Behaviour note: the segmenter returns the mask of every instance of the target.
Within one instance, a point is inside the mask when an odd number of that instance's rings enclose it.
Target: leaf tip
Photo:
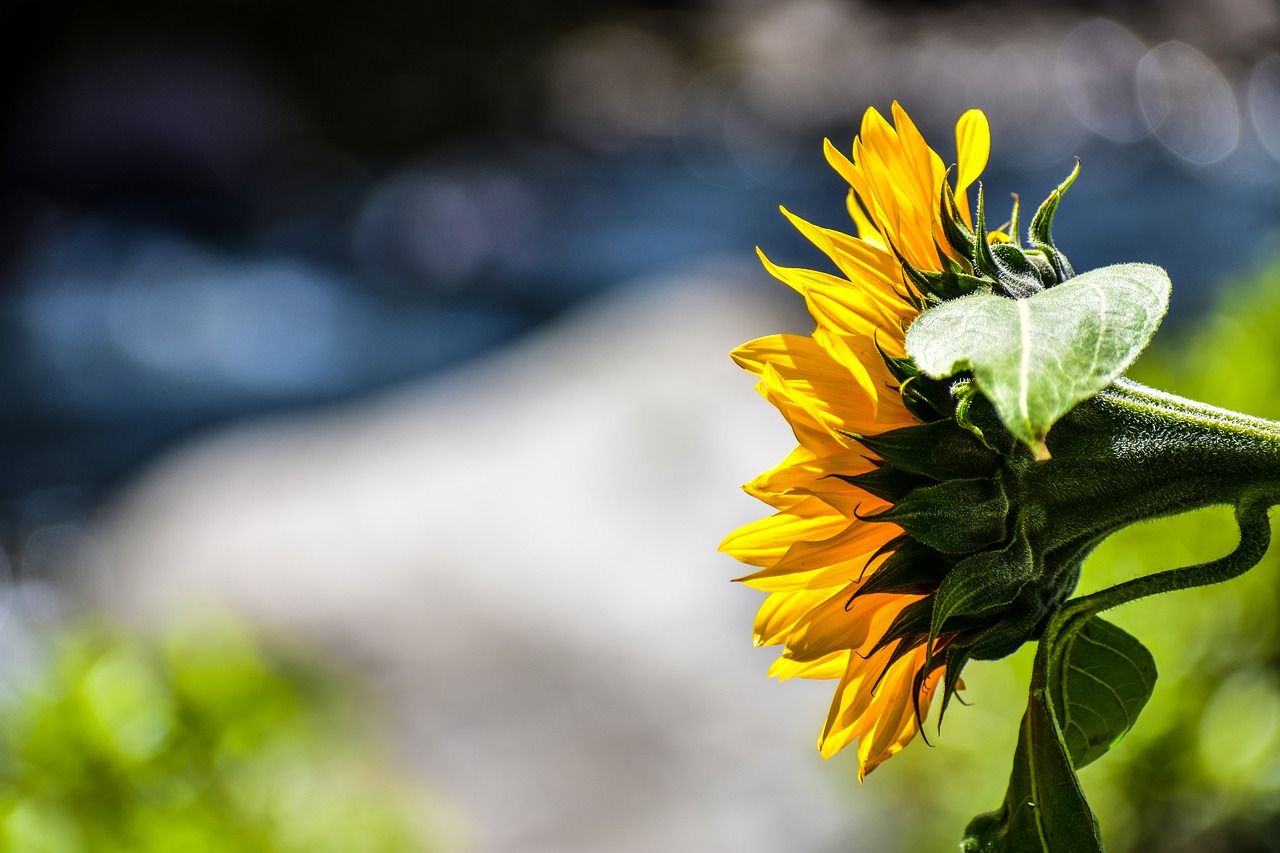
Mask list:
[[[1047,447],[1044,434],[1040,434],[1029,446],[1036,462],[1044,462],[1051,459],[1051,455]]]

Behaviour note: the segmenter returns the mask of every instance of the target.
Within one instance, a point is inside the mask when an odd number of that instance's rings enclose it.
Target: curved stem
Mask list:
[[[1236,506],[1236,518],[1240,533],[1240,542],[1232,552],[1218,559],[1186,567],[1154,573],[1066,602],[1052,618],[1038,647],[1032,677],[1032,690],[1043,689],[1046,677],[1048,656],[1063,635],[1072,632],[1097,613],[1148,596],[1222,582],[1237,577],[1259,563],[1269,547],[1271,536],[1268,509],[1277,502],[1272,495],[1248,497]]]
[[[1268,515],[1271,500],[1256,498],[1241,502],[1236,508],[1236,518],[1240,533],[1240,541],[1235,550],[1221,558],[1187,567],[1163,571],[1140,577],[1068,602],[1062,610],[1087,611],[1090,615],[1151,595],[1218,583],[1239,576],[1260,562],[1270,543],[1271,531]]]

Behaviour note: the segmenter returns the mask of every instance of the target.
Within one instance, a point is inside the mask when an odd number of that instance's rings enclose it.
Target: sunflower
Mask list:
[[[768,272],[802,294],[817,326],[811,336],[776,334],[747,343],[731,353],[736,362],[759,379],[758,389],[788,420],[799,445],[780,463],[743,487],[777,512],[728,535],[720,549],[758,570],[738,580],[768,594],[754,622],[755,644],[784,646],[768,673],[783,680],[795,677],[839,680],[817,746],[827,758],[856,740],[860,780],[918,734],[940,680],[950,693],[958,686],[959,669],[988,623],[933,625],[931,615],[938,586],[966,555],[1006,545],[1005,507],[999,488],[991,489],[998,456],[968,436],[951,417],[957,395],[947,386],[941,396],[914,372],[904,350],[905,329],[929,302],[959,294],[992,267],[991,247],[1009,242],[1003,231],[985,236],[981,202],[975,224],[966,193],[986,166],[990,129],[983,113],[971,109],[957,121],[955,179],[896,101],[891,123],[873,108],[865,113],[849,159],[826,141],[826,159],[849,185],[847,204],[857,237],[814,225],[782,209],[793,225],[828,256],[841,275],[777,266],[760,253]],[[947,530],[928,523],[928,505],[917,496],[936,489],[975,490],[973,529]],[[966,449],[945,457],[934,450],[957,442]],[[1040,268],[1045,254],[1033,251]]]

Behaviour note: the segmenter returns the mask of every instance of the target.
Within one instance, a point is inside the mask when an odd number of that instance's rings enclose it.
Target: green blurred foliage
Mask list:
[[[224,619],[197,619],[156,640],[98,626],[74,628],[53,638],[44,663],[11,686],[0,707],[0,851],[27,853],[199,853],[205,851],[249,853],[430,851],[421,795],[377,769],[372,742],[356,728],[349,684],[299,658],[267,654],[245,628]]]
[[[1150,598],[1107,613],[1106,618],[1138,637],[1152,652],[1160,675],[1153,696],[1134,728],[1117,747],[1079,774],[1102,826],[1107,849],[1113,853],[1249,853],[1280,850],[1280,546],[1275,543],[1263,562],[1243,577],[1222,585]],[[901,851],[957,850],[962,829],[973,815],[997,807],[1004,794],[1026,693],[1033,647],[1025,647],[1010,659],[966,668],[965,708],[952,706],[939,738],[927,729],[933,750],[918,742],[880,768],[853,797],[872,813],[896,823]],[[1196,326],[1161,333],[1129,375],[1150,386],[1253,415],[1280,420],[1280,264],[1280,260],[1249,279],[1225,287],[1215,312]],[[1231,510],[1222,506],[1132,527],[1106,540],[1086,562],[1079,593],[1086,593],[1141,575],[1211,559],[1229,552],[1238,541]]]

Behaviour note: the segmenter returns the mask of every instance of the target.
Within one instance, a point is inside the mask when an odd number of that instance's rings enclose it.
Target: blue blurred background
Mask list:
[[[1060,211],[1056,236],[1077,269],[1142,260],[1167,267],[1176,286],[1166,334],[1196,326],[1214,306],[1219,282],[1258,269],[1277,252],[1280,194],[1280,10],[1268,0],[1019,3],[733,0],[716,2],[336,3],[127,2],[23,4],[26,21],[1,35],[0,260],[0,564],[26,609],[180,613],[194,601],[218,600],[262,623],[296,631],[369,674],[391,707],[397,754],[456,806],[470,846],[482,850],[733,849],[845,849],[852,826],[889,845],[838,783],[851,768],[809,769],[826,687],[804,694],[802,713],[753,681],[768,664],[746,648],[753,598],[722,583],[735,568],[710,556],[721,533],[760,513],[731,488],[783,455],[787,438],[722,355],[735,342],[805,322],[753,263],[756,244],[784,265],[821,265],[777,213],[778,203],[830,228],[845,223],[844,188],[820,155],[824,135],[847,149],[864,107],[900,100],[946,159],[953,156],[952,123],[966,108],[981,107],[991,120],[994,152],[983,182],[996,212],[1013,191],[1035,204],[1082,159],[1084,171]],[[787,773],[813,774],[772,817],[753,806],[777,796],[764,769],[748,795],[725,757],[801,728],[803,737],[771,746]],[[475,757],[505,732],[523,743],[496,748],[529,784],[496,783]],[[711,647],[735,668],[733,687],[699,681]],[[719,734],[727,740],[697,766],[695,795],[683,760]],[[757,708],[735,740],[716,721],[744,704]],[[695,622],[719,601],[724,610],[684,635],[661,620]],[[568,778],[561,791],[531,793],[545,775]],[[670,728],[705,719],[687,741],[671,741]],[[623,741],[646,770],[606,748]],[[537,725],[575,719],[554,737]],[[678,585],[696,575],[708,595]]]
[[[251,413],[341,399],[444,368],[508,341],[599,292],[717,253],[747,258],[759,244],[789,263],[814,262],[776,215],[779,202],[827,224],[843,221],[843,198],[819,154],[823,135],[847,146],[864,107],[900,99],[945,152],[955,116],[972,105],[988,112],[995,145],[985,184],[997,210],[1011,191],[1039,200],[1081,156],[1086,169],[1060,219],[1060,240],[1081,269],[1129,259],[1160,262],[1176,281],[1175,322],[1205,307],[1213,280],[1253,263],[1280,213],[1280,56],[1274,54],[1277,12],[1268,2],[1005,4],[787,2],[510,4],[469,8],[429,3],[381,3],[369,8],[283,1],[260,4],[134,2],[31,5],[29,22],[6,33],[2,99],[6,130],[0,160],[0,220],[3,224],[0,538],[11,557],[36,527],[78,518],[139,465],[192,430]]]

